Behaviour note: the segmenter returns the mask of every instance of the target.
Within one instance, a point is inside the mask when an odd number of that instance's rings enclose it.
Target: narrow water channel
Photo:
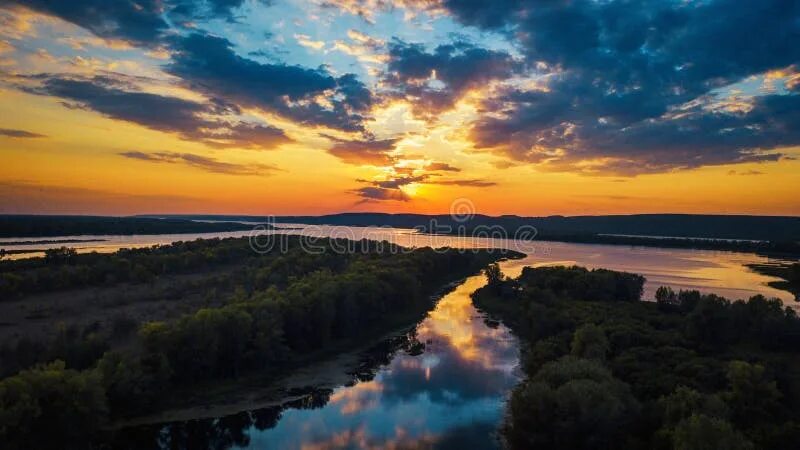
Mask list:
[[[518,342],[504,325],[487,325],[482,314],[473,307],[470,294],[486,282],[481,274],[468,279],[440,299],[432,311],[410,333],[424,348],[418,345],[390,353],[388,363],[378,367],[373,378],[348,386],[340,386],[327,393],[311,395],[307,399],[278,407],[242,412],[230,416],[161,425],[139,435],[139,445],[166,448],[342,449],[415,448],[491,449],[500,447],[496,431],[503,415],[505,399],[518,380]]]

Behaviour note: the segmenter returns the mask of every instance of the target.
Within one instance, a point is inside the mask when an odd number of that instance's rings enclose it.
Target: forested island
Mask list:
[[[496,265],[487,270],[488,284],[473,294],[474,304],[510,327],[522,339],[522,366],[527,378],[512,392],[502,435],[512,449],[546,448],[573,449],[623,448],[628,449],[794,449],[800,437],[800,321],[793,309],[783,306],[780,300],[755,296],[746,301],[734,301],[693,291],[674,292],[668,288],[659,288],[656,302],[640,302],[644,278],[635,274],[570,267],[525,268],[517,279],[505,278]]]
[[[501,258],[522,256],[513,252],[421,248],[412,250],[399,248],[387,242],[315,240],[315,251],[308,251],[297,236],[289,236],[282,245],[263,253],[254,252],[247,238],[200,240],[106,254],[78,254],[66,248],[51,251],[43,258],[0,262],[0,369],[0,438],[5,448],[84,448],[111,435],[114,422],[156,411],[177,401],[175,393],[212,380],[234,380],[245,374],[258,373],[262,378],[277,377],[330,354],[363,344],[397,326],[412,324],[433,305],[432,296],[447,284],[464,277]]]

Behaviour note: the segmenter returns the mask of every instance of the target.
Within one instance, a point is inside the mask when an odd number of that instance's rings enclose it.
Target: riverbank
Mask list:
[[[186,389],[180,389],[174,392],[172,402],[159,412],[118,421],[110,426],[110,430],[119,430],[132,427],[224,417],[246,411],[275,407],[327,395],[335,388],[353,384],[358,381],[366,381],[378,367],[376,356],[386,357],[386,345],[394,347],[394,351],[410,350],[409,333],[423,316],[415,315],[397,321],[405,323],[388,332],[374,336],[367,336],[357,341],[341,342],[324,351],[303,356],[278,374],[270,373],[251,373],[237,379],[222,382],[206,383]]]

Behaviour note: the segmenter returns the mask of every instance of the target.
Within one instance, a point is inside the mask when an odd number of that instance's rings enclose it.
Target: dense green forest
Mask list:
[[[118,217],[96,216],[59,216],[37,215],[0,215],[0,237],[36,237],[59,236],[88,235],[137,235],[199,233],[237,231],[244,231],[252,229],[254,225],[232,222],[205,222],[174,218]]]
[[[779,300],[755,296],[746,301],[732,301],[694,291],[673,292],[670,288],[659,288],[656,302],[640,302],[644,278],[632,274],[575,267],[525,268],[517,279],[506,279],[495,265],[487,270],[488,284],[472,295],[477,306],[510,326],[522,341],[525,379],[512,393],[502,434],[511,448],[606,449],[614,448],[641,449],[794,449],[800,437],[800,320],[792,309],[783,306]]]
[[[51,296],[86,286],[102,285],[120,293],[138,286],[154,286],[158,279],[179,273],[212,274],[197,281],[208,293],[211,305],[172,319],[139,321],[131,317],[117,317],[108,323],[58,325],[45,339],[10,338],[2,344],[1,361],[5,378],[0,383],[0,436],[5,448],[83,448],[113,421],[154,411],[169,401],[172,392],[205,380],[231,379],[253,370],[265,377],[280,375],[328,352],[358,345],[394,327],[408,325],[432,306],[431,296],[448,283],[475,272],[502,257],[520,256],[513,253],[424,248],[405,250],[385,242],[317,240],[313,252],[302,247],[299,237],[287,237],[284,245],[262,254],[252,251],[247,239],[198,240],[144,249],[126,250],[110,255],[93,254],[77,255],[66,249],[51,252],[43,259],[0,262],[2,298],[7,302],[24,302],[32,292],[47,291]]]

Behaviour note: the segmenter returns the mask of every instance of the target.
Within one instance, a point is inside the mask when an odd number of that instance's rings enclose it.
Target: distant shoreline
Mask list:
[[[678,239],[789,242],[800,242],[800,217],[780,216],[714,215],[690,214],[640,214],[630,215],[529,217],[515,216],[489,216],[471,213],[464,216],[408,214],[368,213],[344,213],[316,216],[191,215],[142,215],[125,217],[50,215],[0,215],[0,237],[29,237],[105,235],[157,234],[248,230],[255,225],[269,226],[275,223],[342,226],[388,226],[396,228],[418,228],[471,229],[484,226],[512,231],[525,226],[535,228],[540,236],[573,235],[607,235],[623,237]]]
[[[76,236],[150,235],[204,233],[252,230],[256,224],[267,229],[272,227],[267,223],[244,223],[233,221],[212,222],[173,218],[116,217],[98,216],[49,216],[27,215],[0,215],[0,238],[34,238]],[[25,245],[0,242],[0,246],[5,245]]]
[[[35,245],[44,245],[64,243],[78,243],[101,242],[105,242],[109,239],[57,239],[53,240],[51,239],[49,240],[35,240],[13,241],[0,241],[0,246],[5,245],[14,245],[18,246]]]
[[[286,216],[269,219],[260,216],[200,215],[177,215],[122,217],[80,216],[0,216],[0,238],[43,238],[47,237],[153,235],[225,232],[252,230],[254,226],[291,231],[297,227],[276,227],[271,223],[361,227],[389,227],[403,229],[415,229],[422,233],[471,237],[490,237],[514,239],[520,231],[533,230],[532,240],[574,243],[743,252],[790,258],[800,256],[800,239],[792,240],[759,239],[764,232],[775,232],[775,227],[781,227],[782,236],[800,236],[800,218],[747,216],[669,215],[592,216],[535,218],[474,216],[463,222],[453,220],[451,216],[368,213],[350,213],[326,216]],[[745,224],[762,226],[751,233],[737,237],[708,235],[712,224],[720,225],[718,221],[730,221],[735,229]],[[104,239],[74,239],[35,240],[29,239],[0,242],[0,246],[93,242]],[[621,231],[628,231],[636,225],[641,225],[642,232],[608,233],[608,228],[614,226]],[[6,250],[6,254],[32,253],[33,249]],[[541,228],[545,225],[564,224],[562,229]],[[661,233],[647,235],[648,230]]]
[[[659,248],[679,248],[688,249],[738,252],[762,254],[767,256],[800,257],[800,244],[793,242],[773,242],[767,241],[701,238],[666,237],[622,235],[592,234],[577,234],[573,235],[543,235],[535,237],[535,241],[546,241],[585,244],[614,245],[621,246],[637,246]]]
[[[312,216],[187,215],[145,215],[136,217],[193,220],[236,221],[240,222],[299,223],[311,225],[350,226],[389,226],[397,228],[447,229],[454,230],[461,228],[469,230],[478,227],[485,227],[515,230],[525,226],[535,228],[540,235],[592,235],[601,234],[618,235],[748,241],[792,242],[800,241],[800,217],[784,216],[722,215],[696,214],[643,214],[621,215],[524,217],[511,215],[489,216],[469,211],[465,214],[401,214],[379,213],[346,213]]]

